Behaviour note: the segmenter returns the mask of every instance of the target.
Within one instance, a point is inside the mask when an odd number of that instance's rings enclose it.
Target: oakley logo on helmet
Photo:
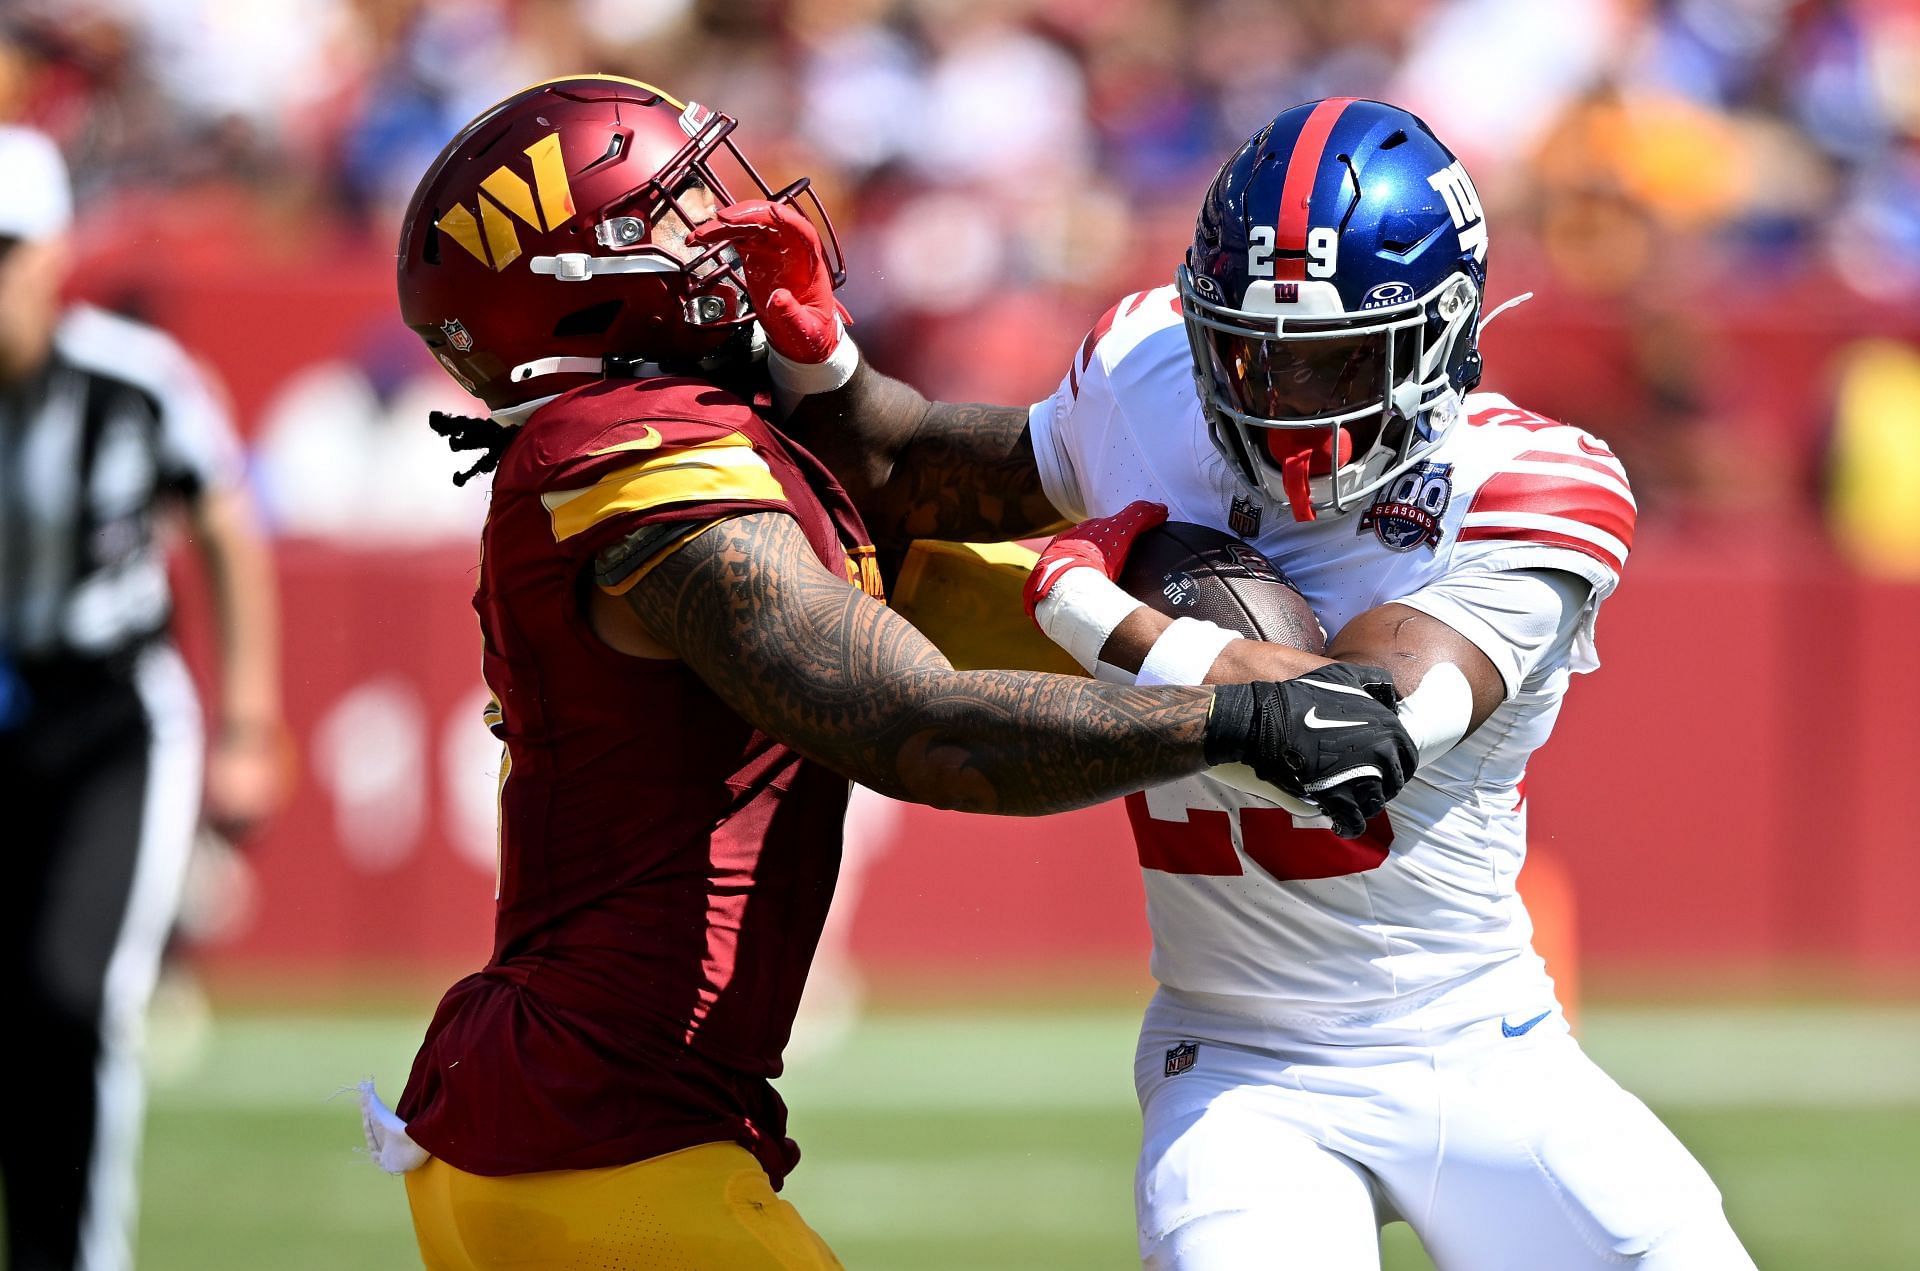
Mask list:
[[[464,204],[458,204],[436,221],[436,227],[483,264],[498,272],[522,255],[514,218],[539,231],[551,231],[575,215],[575,207],[562,156],[558,132],[542,137],[523,151],[532,162],[532,185],[503,164],[480,183],[477,215]]]
[[[1449,166],[1428,176],[1428,185],[1444,199],[1462,247],[1470,251],[1477,263],[1484,263],[1487,249],[1487,233],[1480,201],[1475,189],[1462,164],[1457,160]]]
[[[1407,283],[1395,281],[1381,284],[1374,287],[1363,297],[1362,310],[1369,310],[1395,306],[1411,302],[1417,297],[1413,287]]]

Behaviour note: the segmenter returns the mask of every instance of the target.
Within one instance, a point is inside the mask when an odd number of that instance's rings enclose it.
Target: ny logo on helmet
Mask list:
[[[523,151],[532,162],[533,185],[502,164],[480,183],[477,214],[461,203],[442,215],[435,226],[477,259],[497,272],[522,255],[514,218],[539,231],[551,231],[576,213],[562,157],[558,132],[538,140]]]
[[[1470,251],[1477,263],[1484,264],[1487,250],[1487,232],[1478,195],[1462,164],[1457,160],[1446,168],[1432,174],[1427,179],[1429,186],[1444,199],[1462,247]]]

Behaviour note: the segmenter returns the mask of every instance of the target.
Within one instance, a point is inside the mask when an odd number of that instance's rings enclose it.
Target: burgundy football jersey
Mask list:
[[[682,663],[629,657],[602,644],[585,618],[596,554],[647,526],[697,528],[730,514],[773,509],[793,515],[825,567],[878,594],[872,547],[846,495],[818,461],[781,435],[746,402],[703,381],[670,378],[603,383],[564,395],[535,413],[505,454],[494,485],[476,598],[494,731],[504,740],[495,944],[488,966],[454,985],[437,1010],[398,1109],[416,1142],[460,1169],[486,1175],[618,1165],[704,1142],[736,1140],[755,1152],[777,1184],[798,1157],[772,1086],[834,887],[849,781],[753,728]]]

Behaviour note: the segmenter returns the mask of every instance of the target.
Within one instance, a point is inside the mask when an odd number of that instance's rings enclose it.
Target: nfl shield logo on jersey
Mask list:
[[[1258,502],[1250,497],[1236,495],[1232,501],[1228,518],[1228,530],[1240,539],[1249,540],[1257,537],[1260,529],[1262,510]]]
[[[1357,532],[1374,531],[1383,545],[1391,550],[1404,552],[1425,544],[1430,550],[1437,548],[1442,533],[1441,522],[1451,498],[1451,464],[1425,461],[1397,477],[1362,514]]]
[[[1198,1043],[1188,1041],[1182,1042],[1167,1050],[1164,1069],[1165,1077],[1174,1077],[1190,1070],[1197,1060]]]

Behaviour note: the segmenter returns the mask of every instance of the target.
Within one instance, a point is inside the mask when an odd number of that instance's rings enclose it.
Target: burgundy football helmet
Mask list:
[[[737,257],[730,247],[695,250],[679,242],[685,228],[735,200],[730,190],[794,206],[820,229],[836,287],[845,273],[830,221],[805,177],[775,192],[731,140],[735,119],[697,104],[683,103],[644,83],[610,75],[582,75],[537,84],[492,107],[462,129],[423,176],[404,218],[397,270],[401,314],[452,377],[495,412],[611,375],[704,369],[750,348],[754,315]]]

